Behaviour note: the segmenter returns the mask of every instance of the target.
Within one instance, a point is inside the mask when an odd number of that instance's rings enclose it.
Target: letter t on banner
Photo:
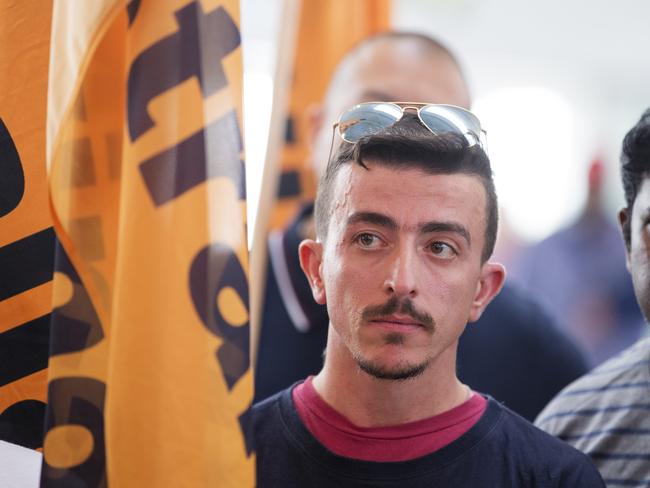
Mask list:
[[[237,0],[150,0],[78,2],[74,0],[54,1],[48,116],[50,197],[59,246],[57,250],[47,418],[42,486],[175,487],[254,486],[254,460],[248,440],[248,417],[252,396],[252,376],[249,366],[248,261],[247,247],[244,168],[241,131],[241,43],[239,31],[239,6]]]

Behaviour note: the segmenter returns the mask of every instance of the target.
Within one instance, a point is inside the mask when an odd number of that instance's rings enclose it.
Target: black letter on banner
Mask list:
[[[17,207],[23,197],[25,184],[22,164],[18,153],[10,134],[1,118],[0,120],[0,217],[9,213]]]
[[[131,65],[128,82],[128,122],[130,139],[134,141],[155,125],[147,111],[147,105],[152,99],[195,75],[199,80],[204,98],[213,95],[228,84],[221,62],[224,57],[236,49],[240,44],[240,34],[235,23],[222,6],[207,14],[203,12],[199,2],[194,1],[175,13],[179,29],[176,33],[164,38],[141,53]]]
[[[52,313],[50,356],[67,353],[81,351],[94,345],[103,339],[104,335],[98,316],[82,282],[59,241],[57,239],[56,247],[55,270],[64,274],[70,279],[73,285],[73,295],[70,301],[60,307],[53,309]]]
[[[217,305],[217,298],[219,291],[225,287],[232,287],[238,294],[244,304],[248,309],[248,289],[247,278],[236,255],[231,248],[223,244],[215,243],[204,248],[199,252],[193,261],[190,270],[189,282],[192,299],[196,310],[206,327],[225,342],[217,349],[217,357],[229,389],[233,387],[249,368],[249,323],[241,326],[232,326],[223,317]]]
[[[220,177],[226,177],[232,180],[239,193],[239,199],[245,199],[244,164],[238,157],[243,145],[235,111],[231,111],[206,127],[173,147],[141,163],[140,170],[146,186],[156,206],[160,206],[209,179]]]
[[[21,400],[7,407],[0,415],[0,440],[2,440],[29,448],[35,449],[43,446],[43,423],[45,418],[46,404],[41,401],[33,400]]]
[[[127,5],[127,12],[129,20],[129,27],[132,25],[137,15],[140,8],[141,0],[131,0]]]
[[[0,387],[4,386],[32,374],[47,368],[50,339],[51,314],[46,314],[11,328],[4,332],[0,333],[0,378]],[[17,387],[18,392],[21,387]]]
[[[55,234],[51,226],[38,232],[0,247],[0,296],[1,301],[29,290],[52,280],[54,265],[54,254]]]
[[[49,384],[46,426],[46,432],[50,432],[54,427],[75,426],[81,426],[87,429],[93,438],[93,449],[89,457],[78,465],[66,468],[57,468],[47,464],[47,452],[44,458],[41,476],[41,485],[50,488],[80,487],[97,488],[106,486],[104,427],[103,412],[106,387],[103,383],[92,378],[78,377],[69,377],[52,380]]]

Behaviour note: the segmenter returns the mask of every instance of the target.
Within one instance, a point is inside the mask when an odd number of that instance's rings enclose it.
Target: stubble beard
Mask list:
[[[420,363],[416,364],[409,363],[405,361],[401,361],[395,366],[388,367],[377,361],[367,359],[359,353],[354,355],[354,359],[361,370],[373,377],[382,380],[402,381],[415,378],[423,374],[431,362],[431,358],[426,359]],[[403,335],[398,333],[389,333],[384,336],[384,342],[388,345],[399,345],[404,343],[405,339]]]
[[[415,378],[422,375],[430,363],[430,358],[418,364],[411,364],[406,362],[395,365],[397,366],[387,367],[381,364],[377,361],[372,361],[357,355],[354,359],[361,370],[374,378],[382,380],[399,381],[403,381]]]
[[[358,351],[353,357],[360,369],[364,372],[375,378],[382,380],[403,381],[415,378],[423,374],[433,358],[428,357],[420,363],[415,364],[400,360],[397,365],[389,367],[384,365],[380,362],[367,359]],[[407,313],[425,324],[425,327],[432,335],[435,329],[435,323],[430,315],[417,311],[409,299],[401,301],[393,298],[383,305],[366,308],[362,314],[362,319],[369,320],[377,316],[386,315],[399,311],[403,313]],[[405,335],[395,332],[384,335],[383,340],[386,345],[402,345],[405,341]]]

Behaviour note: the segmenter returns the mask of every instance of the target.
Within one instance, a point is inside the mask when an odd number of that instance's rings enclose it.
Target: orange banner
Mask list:
[[[48,411],[44,449],[43,485],[55,487],[83,479],[87,486],[155,487],[254,486],[254,460],[247,437],[247,417],[252,397],[252,377],[249,366],[248,277],[244,168],[241,129],[241,96],[242,76],[238,2],[233,0],[195,1],[182,0],[81,3],[65,0],[55,3],[48,120],[50,156],[50,194],[56,232],[61,244],[56,257]],[[68,52],[68,47],[82,45],[82,51]]]
[[[45,410],[46,388],[54,251],[54,237],[47,201],[47,187],[45,157],[45,123],[51,12],[51,3],[37,0],[0,0],[0,137],[0,439],[31,448],[41,448]]]
[[[285,144],[282,156],[282,170],[279,187],[278,200],[271,224],[273,228],[282,228],[294,214],[300,202],[313,200],[315,196],[315,180],[308,160],[310,149],[310,137],[306,109],[321,102],[333,71],[343,55],[358,42],[373,34],[387,30],[390,25],[390,0],[330,0],[326,1],[304,0],[302,4],[290,101]]]

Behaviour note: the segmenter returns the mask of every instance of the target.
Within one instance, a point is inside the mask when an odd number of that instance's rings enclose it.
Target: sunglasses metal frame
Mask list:
[[[391,102],[374,101],[370,102],[364,102],[356,105],[342,113],[332,127],[332,138],[327,162],[330,160],[334,143],[334,133],[338,127],[339,136],[343,141],[354,144],[360,139],[350,140],[344,136],[344,131],[349,127],[358,122],[354,121],[342,122],[343,116],[357,109],[366,105],[391,105],[401,109],[401,116],[385,128],[386,128],[400,121],[408,110],[411,112],[415,111],[422,125],[434,134],[437,134],[427,124],[423,119],[421,115],[422,110],[431,106],[444,108],[459,112],[468,117],[469,120],[474,121],[479,133],[470,132],[469,134],[461,132],[460,127],[458,133],[466,137],[471,134],[475,142],[469,146],[478,145],[487,153],[487,131],[482,128],[479,118],[470,111],[464,108],[448,104],[438,104],[415,102]],[[454,126],[459,127],[454,121],[448,119]],[[375,132],[370,132],[367,134],[372,134]]]

